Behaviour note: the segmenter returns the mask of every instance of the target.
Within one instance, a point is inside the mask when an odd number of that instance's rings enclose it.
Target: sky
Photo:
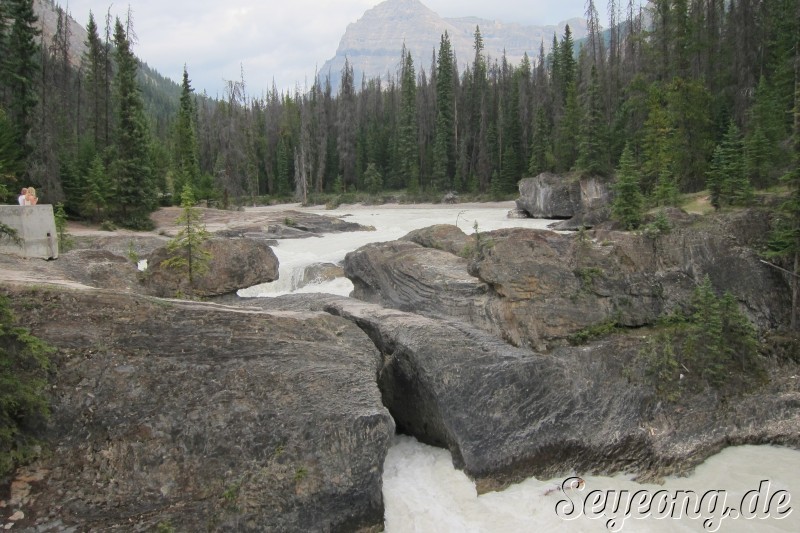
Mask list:
[[[124,20],[129,5],[133,15],[133,27],[138,40],[134,47],[136,55],[166,77],[180,82],[185,63],[195,92],[222,97],[226,80],[240,80],[243,72],[248,94],[258,97],[269,90],[274,82],[279,91],[310,87],[316,69],[333,56],[348,24],[357,21],[366,10],[380,3],[376,0],[132,0],[113,3],[108,0],[57,0],[84,28],[91,9],[101,29],[107,12]],[[475,16],[492,20],[525,24],[553,24],[577,16],[583,17],[585,0],[441,0],[422,0],[423,4],[443,17]],[[596,4],[603,22],[605,15],[605,1],[599,0]]]

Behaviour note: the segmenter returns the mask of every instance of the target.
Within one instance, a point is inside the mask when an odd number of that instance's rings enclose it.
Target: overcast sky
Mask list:
[[[258,96],[270,88],[274,79],[279,91],[309,84],[317,68],[334,55],[348,24],[359,19],[366,10],[381,2],[374,0],[138,0],[111,2],[107,0],[57,0],[85,27],[90,9],[101,27],[107,10],[123,19],[129,4],[133,13],[134,29],[139,39],[133,50],[139,57],[167,77],[180,81],[183,65],[187,65],[193,88],[199,93],[206,90],[210,96],[222,96],[224,80],[238,80],[242,66],[249,95]],[[488,19],[526,24],[555,24],[565,19],[584,15],[585,0],[422,0],[423,4],[444,17],[476,16]],[[604,20],[605,0],[598,0],[597,5]]]

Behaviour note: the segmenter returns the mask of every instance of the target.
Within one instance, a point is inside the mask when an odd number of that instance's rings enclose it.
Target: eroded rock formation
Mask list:
[[[24,288],[7,284],[2,291],[10,295],[17,318],[37,335],[57,348],[51,422],[45,433],[49,453],[29,468],[41,478],[25,502],[11,502],[24,510],[27,519],[17,525],[61,531],[77,526],[79,530],[155,530],[159,523],[187,531],[339,531],[381,526],[383,518],[381,487],[382,466],[395,425],[382,403],[376,380],[381,360],[372,342],[349,321],[320,312],[268,312],[189,302],[170,301],[109,291],[56,288]]]
[[[718,290],[730,290],[738,299],[749,317],[763,330],[786,322],[789,305],[787,283],[780,273],[762,263],[753,246],[753,239],[766,236],[766,216],[750,212],[723,217],[714,224],[675,219],[672,231],[658,236],[625,232],[598,231],[593,234],[581,235],[521,228],[492,231],[465,238],[471,252],[471,261],[453,254],[463,240],[453,235],[461,231],[456,228],[442,229],[392,242],[371,244],[347,255],[344,272],[354,282],[354,297],[367,301],[431,316],[463,320],[519,346],[545,351],[586,328],[607,322],[634,328],[654,323],[657,318],[687,305],[694,288],[707,273]]]

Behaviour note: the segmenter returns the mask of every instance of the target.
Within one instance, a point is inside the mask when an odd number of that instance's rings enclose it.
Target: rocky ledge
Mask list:
[[[10,298],[19,321],[57,349],[52,395],[52,418],[43,436],[49,450],[41,460],[18,472],[17,488],[34,479],[30,488],[10,494],[9,505],[26,515],[14,528],[31,531],[100,530],[151,531],[168,525],[184,531],[350,531],[381,526],[383,518],[381,484],[383,463],[395,426],[381,399],[376,379],[382,358],[362,331],[345,319],[318,312],[269,312],[208,304],[164,300],[116,292],[55,287],[33,289],[13,284],[1,287]]]
[[[787,282],[780,272],[762,263],[755,249],[769,230],[768,217],[757,210],[722,216],[712,223],[672,212],[672,230],[659,234],[601,231],[581,235],[521,228],[492,231],[466,237],[459,228],[438,226],[418,231],[398,241],[370,244],[347,255],[344,267],[355,288],[353,296],[362,300],[429,316],[462,320],[518,346],[543,351],[565,343],[573,335],[593,326],[612,324],[625,327],[642,327],[677,309],[685,308],[696,285],[708,274],[719,291],[729,290],[736,296],[744,312],[763,331],[788,322],[789,292]]]

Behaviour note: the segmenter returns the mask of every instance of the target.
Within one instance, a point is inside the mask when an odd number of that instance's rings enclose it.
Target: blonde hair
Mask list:
[[[29,187],[27,190],[28,194],[33,195],[31,196],[36,196],[36,191],[34,187]]]

